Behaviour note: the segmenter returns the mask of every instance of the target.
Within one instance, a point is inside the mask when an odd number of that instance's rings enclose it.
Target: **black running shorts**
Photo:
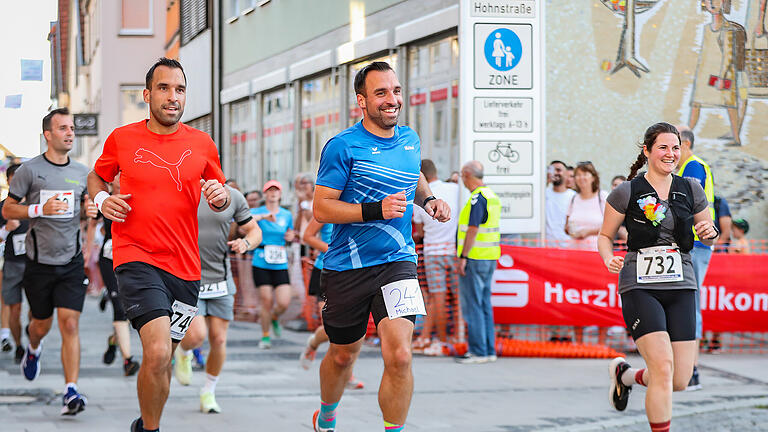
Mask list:
[[[253,280],[256,287],[267,285],[274,287],[281,285],[290,284],[290,282],[288,270],[283,269],[277,270],[264,269],[253,266],[252,268]]]
[[[195,307],[197,304],[200,284],[200,280],[190,281],[181,279],[164,270],[143,262],[130,262],[119,265],[115,270],[118,286],[119,296],[122,302],[127,317],[137,332],[145,324],[161,316],[172,316],[172,305],[176,301]],[[173,342],[180,342],[174,338]]]
[[[634,289],[621,294],[623,316],[627,327],[635,341],[646,334],[659,331],[667,331],[672,342],[695,340],[696,318],[695,296],[698,291],[690,289],[666,290]]]
[[[308,288],[308,295],[317,297],[318,299],[322,298],[324,293],[321,289],[320,283],[322,270],[316,267],[313,267]]]
[[[30,312],[35,319],[43,320],[51,317],[55,308],[63,308],[82,312],[87,288],[84,284],[85,277],[83,256],[81,252],[68,263],[63,265],[50,265],[38,263],[27,258],[24,273],[23,286],[30,308]]]
[[[326,301],[322,317],[325,329],[331,342],[337,344],[349,344],[355,342],[365,336],[370,313],[376,325],[384,318],[388,316],[382,293],[381,287],[390,283],[402,280],[418,278],[416,264],[409,261],[402,261],[343,271],[335,271],[323,269],[320,284],[320,291],[325,293]],[[402,317],[415,323],[415,316]]]
[[[113,322],[124,321],[127,319],[122,303],[119,298],[118,288],[116,276],[113,269],[113,260],[103,257],[99,257],[99,267],[102,277],[102,279],[107,289],[107,295],[111,302],[113,310]]]

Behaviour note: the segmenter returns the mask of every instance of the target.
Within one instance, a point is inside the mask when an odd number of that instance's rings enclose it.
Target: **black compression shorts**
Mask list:
[[[680,341],[690,341],[695,340],[696,317],[695,296],[699,292],[689,289],[665,290],[633,289],[621,294],[623,316],[627,327],[630,331],[635,341],[646,334],[659,331],[665,331],[669,334],[671,342]]]

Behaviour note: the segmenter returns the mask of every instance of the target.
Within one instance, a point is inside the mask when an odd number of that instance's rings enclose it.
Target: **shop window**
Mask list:
[[[301,108],[302,117],[300,138],[301,158],[300,171],[316,173],[318,167],[322,149],[326,142],[341,131],[340,124],[340,117],[339,76],[335,70],[330,73],[302,81]]]

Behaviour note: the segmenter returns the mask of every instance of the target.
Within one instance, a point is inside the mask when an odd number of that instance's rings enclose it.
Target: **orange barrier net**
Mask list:
[[[497,324],[497,354],[501,356],[522,356],[576,358],[608,358],[636,351],[634,342],[623,326],[604,327],[590,326],[584,327],[541,325],[521,325]],[[421,245],[416,245],[419,256],[418,275],[423,295],[428,308],[435,298],[439,299],[446,326],[446,343],[429,349],[439,337],[436,327],[437,322],[429,322],[423,317],[417,317],[414,333],[414,353],[428,355],[460,355],[466,352],[466,325],[461,316],[455,265],[445,269],[445,293],[442,297],[430,292],[427,272]],[[763,354],[768,353],[768,333],[756,332],[734,332],[714,333],[706,331],[700,347],[703,353],[744,353]],[[235,305],[236,320],[258,321],[259,305],[258,293],[252,282],[250,260],[242,257],[232,257],[232,268],[238,290]],[[321,323],[316,298],[307,294],[313,263],[311,259],[305,257],[295,261],[303,281],[293,281],[297,288],[291,308],[295,313],[287,319],[298,318],[305,322],[307,330],[313,331]],[[553,246],[539,240],[504,238],[503,244],[537,247]],[[751,253],[768,255],[768,240],[750,240]],[[372,344],[378,343],[375,326],[370,319],[367,335]],[[618,251],[624,245],[617,245]],[[558,247],[564,247],[562,243],[558,243]]]

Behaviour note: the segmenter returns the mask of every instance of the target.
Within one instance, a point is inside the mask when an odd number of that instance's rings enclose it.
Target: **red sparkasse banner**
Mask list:
[[[578,250],[526,247],[502,245],[502,255],[497,264],[492,289],[492,300],[495,322],[505,324],[516,324],[624,326],[618,289],[618,276],[608,272],[597,252]],[[768,255],[739,255],[716,253],[712,257],[701,294],[701,299],[704,330],[723,331],[768,331]]]

